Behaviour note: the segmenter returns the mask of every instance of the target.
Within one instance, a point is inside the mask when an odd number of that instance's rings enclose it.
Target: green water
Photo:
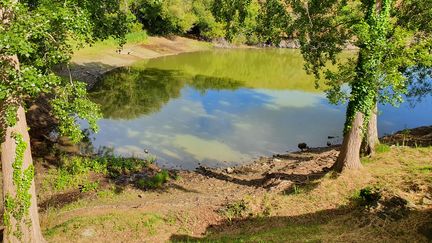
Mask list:
[[[298,143],[305,142],[312,146],[325,146],[327,142],[340,143],[340,138],[328,140],[328,136],[340,136],[344,121],[345,106],[331,106],[320,89],[316,89],[314,79],[304,72],[302,58],[298,50],[264,49],[240,49],[236,50],[216,50],[184,54],[142,61],[131,67],[116,69],[109,73],[92,89],[91,98],[101,105],[104,117],[99,123],[101,130],[94,138],[94,145],[112,147],[120,155],[146,157],[145,149],[158,158],[158,163],[170,167],[194,168],[199,163],[210,166],[227,166],[240,163],[249,162],[258,156],[274,154],[296,149]],[[404,106],[399,109],[382,106],[379,126],[381,133],[388,133],[410,126],[432,123],[432,119],[422,113],[432,109],[426,105],[413,109]],[[408,113],[418,119],[409,119],[404,114]]]

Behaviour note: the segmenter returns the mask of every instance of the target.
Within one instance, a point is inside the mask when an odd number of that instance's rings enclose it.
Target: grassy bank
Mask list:
[[[172,55],[187,52],[197,51],[209,49],[213,46],[211,43],[199,41],[182,37],[174,36],[169,39],[163,37],[147,36],[146,32],[134,32],[136,33],[131,33],[126,36],[126,43],[123,47],[119,48],[118,41],[113,39],[109,39],[105,41],[96,43],[92,45],[76,51],[73,56],[72,61],[75,65],[84,66],[91,66],[98,65],[107,69],[120,66],[128,66],[137,61],[144,59],[154,58],[168,55]]]
[[[85,47],[81,49],[75,50],[74,60],[80,59],[82,55],[82,57],[88,57],[97,58],[100,53],[109,53],[121,49],[119,45],[119,41],[111,37],[107,40],[96,42],[90,46]],[[129,45],[144,44],[149,41],[149,37],[146,31],[141,31],[139,32],[128,33],[125,38],[126,44]]]
[[[431,203],[432,181],[432,148],[390,148],[383,146],[385,152],[379,153],[376,157],[362,159],[365,167],[362,171],[342,175],[336,178],[328,175],[320,181],[318,186],[311,191],[303,190],[293,195],[275,197],[278,209],[274,211],[276,216],[248,218],[212,227],[204,238],[193,238],[181,236],[176,236],[171,239],[194,241],[237,242],[375,242],[430,242],[432,235],[432,207]]]
[[[359,171],[351,172],[340,175],[325,172],[317,178],[312,177],[313,172],[304,172],[308,179],[302,180],[298,177],[297,168],[291,169],[291,159],[274,162],[259,163],[253,167],[246,167],[229,174],[217,171],[203,173],[195,172],[179,172],[178,178],[170,181],[157,189],[144,190],[132,185],[120,188],[115,184],[109,187],[99,188],[85,196],[60,206],[48,207],[41,216],[46,237],[51,242],[89,241],[119,242],[140,242],[144,241],[159,242],[171,241],[178,242],[305,242],[313,241],[348,242],[382,241],[387,242],[427,242],[431,240],[432,222],[431,194],[432,190],[432,147],[414,148],[382,145],[377,156],[363,159],[364,168]],[[269,166],[277,169],[281,164],[286,166],[276,171],[280,176],[281,184],[295,182],[280,190],[268,186],[269,181],[255,179],[262,178],[260,169]],[[333,149],[329,151],[291,154],[291,157],[308,158],[314,161],[323,160],[333,154]],[[298,167],[307,165],[310,161],[303,161]]]

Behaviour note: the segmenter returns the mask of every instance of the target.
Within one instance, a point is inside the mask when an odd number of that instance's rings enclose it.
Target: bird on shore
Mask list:
[[[327,144],[328,148],[329,147],[332,145],[331,142],[328,141]]]
[[[299,142],[298,147],[301,151],[304,151],[308,149],[309,148],[306,143],[300,143]]]

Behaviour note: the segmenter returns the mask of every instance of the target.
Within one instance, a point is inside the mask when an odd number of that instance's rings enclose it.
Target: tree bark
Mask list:
[[[368,124],[367,133],[363,142],[362,149],[363,153],[366,155],[373,155],[375,152],[375,148],[379,143],[377,123],[377,118],[378,108],[376,103],[373,112],[372,110]]]
[[[27,128],[24,108],[19,105],[17,112],[17,122],[15,126],[6,128],[4,141],[1,145],[1,155],[3,179],[3,196],[5,200],[7,194],[15,198],[16,192],[16,187],[13,181],[13,169],[12,165],[16,157],[15,152],[17,147],[16,142],[12,135],[15,133],[22,135],[23,139],[27,145],[24,155],[24,159],[22,169],[22,171],[26,169],[33,164],[30,146],[30,140]],[[30,220],[31,224],[28,224],[24,222],[17,222],[12,216],[9,227],[5,227],[3,234],[3,242],[44,242],[40,227],[36,196],[35,184],[33,179],[29,192],[31,195],[29,214],[25,217]],[[17,238],[11,231],[17,230],[19,228],[22,234],[22,238]]]
[[[364,115],[360,112],[356,112],[350,128],[348,132],[344,136],[343,142],[340,153],[335,164],[333,166],[333,170],[338,171],[336,172],[341,172],[345,169],[360,169],[362,166],[360,160],[360,150],[362,142],[362,128],[364,119]]]

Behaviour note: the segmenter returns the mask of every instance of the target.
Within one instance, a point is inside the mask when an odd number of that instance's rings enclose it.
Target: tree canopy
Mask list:
[[[321,1],[315,0],[302,1],[298,0],[290,0],[290,5],[293,9],[294,16],[293,29],[299,39],[302,53],[306,62],[305,69],[315,75],[318,80],[323,74],[328,84],[327,94],[330,101],[335,103],[348,101],[347,116],[344,131],[346,135],[342,151],[337,164],[340,171],[348,162],[356,161],[354,167],[360,166],[359,157],[360,143],[352,141],[362,139],[362,132],[366,131],[371,117],[378,102],[396,104],[402,102],[404,94],[408,94],[410,82],[422,80],[418,74],[418,70],[427,71],[432,65],[430,25],[428,25],[431,18],[430,4],[416,4],[420,1],[365,0],[340,1],[336,0]],[[358,56],[345,62],[338,57],[348,44],[356,46],[358,50]],[[338,69],[334,70],[326,68],[329,62],[337,65]],[[409,73],[414,73],[417,79],[409,79]],[[422,16],[413,18],[414,12]]]

